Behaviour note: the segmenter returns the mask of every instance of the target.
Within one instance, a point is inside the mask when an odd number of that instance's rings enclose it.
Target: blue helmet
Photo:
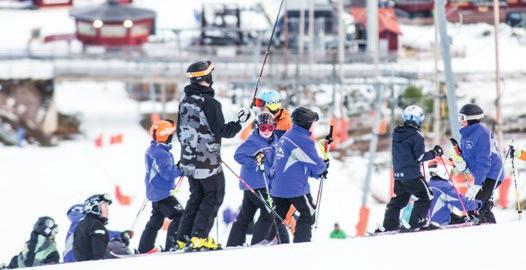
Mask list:
[[[257,99],[261,100],[265,104],[261,104],[261,108],[263,106],[267,107],[270,111],[277,111],[281,106],[280,99],[280,95],[277,91],[273,90],[266,90],[261,92],[257,95]]]
[[[404,123],[413,124],[419,127],[421,126],[425,118],[425,114],[422,108],[416,105],[410,105],[404,109],[402,117],[404,122]]]
[[[84,204],[76,204],[72,206],[71,206],[67,212],[68,220],[69,218],[70,222],[77,222],[81,220],[84,216],[85,215],[84,208],[85,207]]]

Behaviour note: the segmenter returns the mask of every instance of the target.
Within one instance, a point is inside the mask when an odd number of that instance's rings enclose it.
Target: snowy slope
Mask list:
[[[321,242],[230,250],[172,255],[167,254],[149,255],[138,258],[131,258],[101,261],[95,261],[37,268],[34,269],[73,269],[77,270],[106,269],[164,269],[168,267],[179,268],[220,269],[346,269],[424,269],[428,270],[437,269],[521,269],[526,263],[522,248],[515,246],[526,241],[526,234],[524,234],[525,223],[514,222],[504,224],[418,233],[342,240],[328,240]]]

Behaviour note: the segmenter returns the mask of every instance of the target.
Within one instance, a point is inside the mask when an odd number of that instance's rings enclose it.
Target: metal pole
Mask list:
[[[305,5],[305,1],[301,1],[300,8],[299,27],[299,45],[298,43],[299,49],[299,55],[300,59],[298,60],[301,60],[304,54],[305,30],[305,10],[306,12]]]
[[[343,14],[344,12],[344,5],[343,0],[339,0],[338,3],[338,55],[339,73],[339,77],[340,81],[343,81],[344,77],[344,68],[345,52],[344,43],[345,39]]]
[[[434,120],[433,122],[434,140],[433,138],[434,145],[439,145],[440,143],[440,107],[439,109],[440,103],[440,92],[441,94],[440,88],[439,75],[438,64],[439,58],[438,53],[439,55],[438,44],[438,29],[437,16],[434,16],[434,36],[435,40],[434,55],[435,80],[436,94],[434,98],[433,109],[433,116]]]
[[[378,83],[375,83],[375,87],[377,90],[375,105],[374,109],[375,113],[375,117],[372,132],[372,137],[370,142],[369,153],[369,160],[366,175],[364,182],[363,192],[362,199],[362,208],[367,206],[368,197],[370,189],[370,183],[372,175],[373,169],[373,165],[375,156],[377,149],[379,130],[379,126],[381,119],[381,107],[383,99],[383,94],[384,90],[382,85],[379,87]]]
[[[312,70],[314,63],[314,31],[315,23],[314,8],[315,8],[314,4],[314,0],[310,0],[309,5],[309,23],[308,27],[309,43],[309,67],[311,75],[312,75]]]
[[[494,20],[495,42],[495,73],[496,79],[495,77],[496,87],[496,113],[495,117],[497,136],[498,142],[499,152],[502,153],[503,138],[503,133],[501,125],[502,118],[501,109],[501,93],[500,82],[501,74],[500,76],[499,45],[499,33],[500,15],[500,11],[499,0],[493,0],[494,16]]]
[[[438,26],[440,38],[442,56],[444,68],[447,90],[447,94],[448,106],[449,110],[448,116],[450,124],[451,132],[452,137],[458,140],[460,139],[460,132],[459,134],[460,125],[457,118],[457,114],[458,110],[456,97],[455,93],[454,82],[454,76],[452,70],[451,60],[450,56],[449,39],[447,32],[447,24],[445,15],[444,0],[435,0],[435,13],[437,17]]]
[[[378,60],[376,59],[378,52],[378,37],[379,33],[378,26],[378,0],[368,0],[367,3],[367,49],[369,56],[374,60],[372,61],[377,63]]]

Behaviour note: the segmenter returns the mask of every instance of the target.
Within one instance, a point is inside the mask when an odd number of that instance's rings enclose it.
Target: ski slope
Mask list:
[[[125,230],[130,228],[144,198],[144,152],[149,144],[149,135],[138,125],[140,112],[154,110],[155,103],[138,104],[127,97],[124,83],[62,82],[56,85],[55,102],[59,111],[81,114],[83,121],[83,134],[74,140],[62,142],[57,147],[41,148],[30,145],[22,148],[0,146],[0,182],[2,213],[0,225],[0,262],[6,262],[23,248],[34,223],[39,216],[48,215],[54,218],[60,226],[57,241],[59,251],[63,251],[65,234],[69,225],[65,212],[71,205],[82,202],[93,193],[113,193],[115,185],[120,185],[124,193],[132,197],[132,205],[126,206],[116,202],[110,206],[110,217],[108,228],[116,230]],[[307,252],[303,255],[291,256],[289,258],[306,258],[307,253],[332,248],[326,241],[334,223],[338,221],[347,234],[354,236],[362,197],[361,185],[365,176],[366,157],[351,157],[343,163],[336,160],[331,161],[331,169],[325,185],[318,230],[313,233],[313,244],[270,248],[266,252],[285,252],[281,249],[291,249],[290,254]],[[218,225],[212,229],[211,235],[221,243],[225,244],[230,228],[223,223],[221,213],[227,207],[237,209],[241,202],[242,193],[238,188],[238,181],[232,173],[225,171],[226,181],[226,196],[219,213]],[[233,154],[239,142],[238,138],[225,140],[222,155],[224,160],[239,173],[239,166],[233,159]],[[385,204],[375,204],[373,199],[369,198],[371,213],[369,220],[369,230],[374,230],[376,224],[382,222]],[[135,230],[136,236],[131,242],[131,247],[135,249],[150,212],[149,205],[140,216]],[[385,170],[373,173],[373,189],[385,189],[390,184]],[[515,211],[496,209],[497,221],[517,220]],[[108,136],[122,133],[125,142],[117,145],[108,145]],[[225,118],[233,118],[238,108],[228,105],[225,99],[223,107]],[[178,197],[184,205],[188,196],[188,183],[184,181]],[[94,142],[95,138],[103,134],[105,147],[96,148]],[[348,241],[350,243],[378,242],[375,238]],[[311,180],[311,192],[316,195],[318,180]],[[157,240],[158,245],[163,244],[165,234],[161,231]],[[174,157],[179,158],[179,148],[177,142],[173,149]],[[127,269],[113,264],[118,262],[110,261],[107,266],[116,269]],[[355,249],[361,249],[350,244],[348,255]],[[97,262],[97,269],[106,267],[105,263]],[[177,108],[174,101],[167,108]],[[192,257],[197,255],[184,255],[177,258]],[[162,263],[170,258],[161,257]],[[241,255],[252,251],[239,251]],[[377,248],[372,248],[371,252],[377,253]],[[456,243],[456,239],[452,237],[451,242]],[[205,256],[218,256],[222,253]],[[416,246],[428,246],[422,243]],[[414,235],[419,238],[424,234]]]
[[[390,235],[342,240],[328,240],[320,242],[263,247],[181,254],[156,254],[139,257],[100,261],[95,261],[36,268],[35,269],[79,270],[104,269],[165,269],[169,267],[176,269],[270,269],[395,269],[414,270],[473,269],[522,269],[526,262],[521,245],[526,241],[525,222],[513,222],[511,223],[417,233]]]

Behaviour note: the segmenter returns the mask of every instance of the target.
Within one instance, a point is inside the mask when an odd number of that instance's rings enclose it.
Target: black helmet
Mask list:
[[[291,116],[294,123],[308,130],[309,130],[313,122],[318,121],[319,117],[317,113],[307,108],[303,107],[297,107],[293,112]]]
[[[256,118],[255,123],[257,127],[260,125],[276,125],[276,122],[272,113],[268,112],[262,112],[258,114]]]
[[[85,201],[84,205],[84,209],[85,213],[91,213],[96,215],[99,216],[102,214],[100,207],[101,204],[105,202],[111,205],[112,201],[109,194],[97,194],[91,196]]]
[[[463,106],[462,107],[459,112],[459,121],[463,122],[464,121],[477,120],[477,121],[483,118],[484,117],[484,113],[483,111],[478,105],[474,104],[467,104]]]
[[[54,236],[57,232],[57,225],[53,219],[53,218],[46,216],[42,216],[44,217],[39,217],[33,227],[33,231],[37,233],[46,237],[50,237]]]
[[[213,83],[212,74],[213,69],[214,71],[214,65],[209,61],[199,61],[190,65],[187,69],[186,73],[186,77],[190,79],[191,83],[197,83],[203,81],[205,81],[211,84]]]

